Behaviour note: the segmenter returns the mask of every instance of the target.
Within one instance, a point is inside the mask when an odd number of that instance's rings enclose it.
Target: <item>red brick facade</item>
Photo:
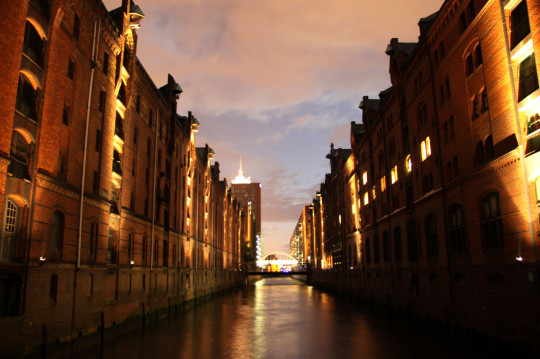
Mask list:
[[[1,26],[1,44],[9,51],[0,65],[2,77],[0,115],[0,201],[2,205],[0,241],[0,327],[4,334],[0,344],[1,352],[26,351],[43,341],[64,340],[138,316],[240,283],[242,279],[242,241],[252,240],[245,228],[250,225],[232,196],[227,181],[219,181],[219,165],[210,165],[215,153],[210,147],[195,148],[195,135],[201,125],[193,115],[180,116],[175,112],[182,89],[170,75],[163,87],[157,88],[136,57],[137,39],[136,31],[143,16],[139,7],[125,0],[118,9],[108,12],[100,1],[26,0],[4,3],[5,20]]]
[[[539,65],[533,56],[540,51],[540,6],[537,1],[446,0],[438,12],[419,21],[420,35],[418,43],[404,43],[392,38],[387,48],[392,86],[380,93],[378,99],[362,98],[362,125],[351,124],[351,150],[331,149],[329,156],[331,168],[312,207],[316,220],[311,237],[320,240],[312,248],[323,248],[313,267],[326,270],[314,272],[314,283],[331,286],[399,311],[408,311],[449,325],[534,345],[539,334],[536,318],[540,317],[538,260],[540,185],[540,92],[538,84]],[[317,212],[322,210],[324,214],[317,220]]]

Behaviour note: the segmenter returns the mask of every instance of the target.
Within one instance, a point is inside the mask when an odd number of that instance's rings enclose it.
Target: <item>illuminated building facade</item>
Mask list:
[[[391,87],[380,92],[378,99],[362,98],[362,124],[351,123],[351,151],[342,155],[332,148],[330,154],[331,170],[321,187],[321,201],[314,199],[313,208],[323,208],[322,234],[315,235],[322,243],[324,266],[335,270],[315,277],[314,283],[331,286],[337,283],[346,291],[401,311],[408,311],[457,327],[472,329],[518,342],[534,343],[539,333],[536,320],[540,315],[540,307],[537,301],[539,276],[537,252],[539,238],[540,172],[540,91],[538,83],[538,65],[534,55],[540,51],[540,3],[533,1],[446,0],[438,12],[419,21],[420,35],[418,43],[405,43],[393,38],[387,47]],[[335,269],[350,270],[346,276]]]
[[[3,335],[0,345],[2,353],[29,349],[46,341],[65,340],[135,317],[241,282],[242,256],[240,242],[242,223],[241,208],[234,200],[226,182],[219,180],[219,167],[210,165],[214,154],[210,147],[195,148],[195,136],[200,124],[191,112],[186,116],[177,115],[177,103],[182,89],[170,75],[163,87],[157,88],[136,56],[137,32],[145,13],[131,1],[124,0],[119,8],[109,12],[100,1],[29,0],[7,2],[2,6],[6,18],[0,39],[5,52],[0,68],[2,76],[0,115],[0,202],[2,206],[0,240],[0,325]]]

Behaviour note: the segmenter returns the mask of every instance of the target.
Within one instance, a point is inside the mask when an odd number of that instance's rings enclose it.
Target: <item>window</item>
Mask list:
[[[143,265],[147,265],[148,251],[148,239],[146,235],[144,237],[143,235],[142,248],[142,259]]]
[[[458,205],[454,205],[449,211],[449,223],[450,249],[453,254],[462,254],[467,252],[465,229],[462,212],[462,207]]]
[[[41,67],[43,67],[43,54],[44,42],[41,36],[33,25],[28,21],[26,21],[25,37],[24,38],[23,52],[34,62]]]
[[[474,64],[472,56],[472,54],[468,54],[465,60],[466,72],[466,76],[470,76],[474,71]]]
[[[93,182],[92,187],[94,195],[95,194],[99,194],[99,176],[97,171],[94,171],[93,174]]]
[[[152,126],[152,124],[153,114],[151,108],[149,111],[148,121],[148,125],[151,129]]]
[[[0,259],[6,259],[13,260],[17,259],[18,253],[18,230],[19,208],[15,202],[8,198],[6,209],[4,221],[4,237],[0,239]]]
[[[426,217],[425,223],[426,241],[426,253],[428,257],[432,257],[437,256],[438,252],[437,228],[437,223],[435,215],[431,214]]]
[[[479,114],[480,114],[479,110],[479,106],[478,95],[475,95],[472,101],[472,108],[473,120],[477,118],[478,118]]]
[[[68,78],[72,80],[74,79],[75,71],[75,60],[71,58],[69,58],[68,61],[67,74]]]
[[[22,179],[30,179],[30,176],[28,168],[28,162],[30,154],[29,151],[29,145],[24,138],[21,133],[17,131],[13,131],[11,143],[10,153],[11,161],[8,168],[8,172],[14,177]]]
[[[492,135],[490,135],[486,138],[485,145],[485,152],[487,159],[490,159],[494,157],[494,149]]]
[[[97,250],[97,242],[98,230],[98,226],[96,222],[90,224],[89,240],[88,244],[88,248],[89,254],[91,257],[95,257]]]
[[[466,29],[468,25],[467,22],[465,12],[462,12],[459,18],[460,28],[461,32],[463,33]]]
[[[101,130],[99,129],[96,130],[95,146],[95,150],[96,152],[100,152],[101,148]]]
[[[58,250],[61,254],[63,244],[64,232],[64,214],[59,211],[54,211],[52,218],[52,225],[51,244],[51,248]]]
[[[412,172],[412,161],[410,153],[406,158],[405,161],[405,167],[407,175],[411,174]],[[396,168],[396,172],[397,174],[397,170]]]
[[[19,77],[18,89],[16,103],[16,110],[26,117],[31,119],[37,121],[38,88],[34,88],[33,84],[27,76],[20,74]]]
[[[368,177],[367,171],[364,171],[362,177],[364,186],[366,183],[367,185]]]
[[[482,45],[478,44],[475,49],[475,68],[478,68],[481,64],[482,66],[483,62],[481,46]]]
[[[402,260],[402,246],[401,231],[400,227],[395,227],[394,230],[394,253],[395,261],[398,262]]]
[[[449,120],[449,123],[450,137],[453,138],[455,137],[455,130],[454,119],[452,115]]]
[[[417,111],[418,120],[418,127],[420,127],[427,123],[428,120],[427,107],[425,103],[421,104],[423,105],[420,105]]]
[[[68,127],[70,119],[71,108],[72,107],[67,104],[64,104],[62,115],[62,124]]]
[[[430,138],[428,137],[423,141],[421,143],[421,155],[422,161],[426,160],[431,154],[431,149]]]
[[[391,169],[391,183],[393,184],[397,182],[398,180],[398,174],[397,165]]]
[[[78,41],[80,36],[80,20],[78,15],[76,13],[74,16],[73,33],[73,35],[74,39]]]
[[[482,112],[484,112],[488,110],[489,108],[488,98],[487,94],[487,90],[484,88],[482,91]]]
[[[503,234],[502,221],[499,203],[499,194],[495,192],[486,196],[482,201],[482,237],[485,250],[495,250],[502,249],[504,245],[503,240]]]
[[[365,192],[364,195],[364,205],[367,205],[369,202],[369,192]]]
[[[446,92],[446,96],[449,100],[451,97],[451,92],[449,79],[447,76],[445,82]]]
[[[477,143],[475,155],[477,165],[482,164],[485,160],[482,141],[481,141]]]
[[[414,262],[418,261],[419,254],[418,247],[418,239],[416,222],[413,220],[409,220],[407,223],[407,240],[408,258],[409,262]]]
[[[446,54],[445,50],[445,46],[444,41],[441,41],[440,46],[439,45],[440,50],[441,58],[445,58]]]
[[[527,2],[523,0],[514,9],[511,13],[511,43],[512,49],[523,40],[530,32],[529,18],[528,13],[527,6]]]
[[[58,177],[64,179],[65,179],[67,175],[67,156],[64,154],[60,154],[58,158]]]
[[[49,297],[53,305],[57,303],[58,279],[58,278],[57,274],[54,274],[51,276],[50,283]]]
[[[383,176],[380,181],[381,183],[381,192],[384,192],[386,189],[386,178],[387,177]]]
[[[99,102],[98,107],[99,112],[103,113],[105,111],[106,99],[106,92],[102,90],[100,90],[99,98]]]
[[[109,54],[105,50],[103,60],[103,64],[102,71],[104,75],[108,75],[109,65]]]
[[[154,242],[154,255],[153,260],[154,258],[154,263],[157,267],[158,263],[159,255],[159,243],[158,239],[155,239]]]
[[[528,96],[533,92],[539,88],[539,86],[534,53],[526,58],[520,63],[519,72],[519,91],[518,100],[520,101],[524,99]]]
[[[471,23],[474,19],[476,15],[476,12],[474,6],[474,0],[470,0],[470,1],[467,8],[468,15],[469,19],[469,23]]]
[[[128,264],[131,264],[131,262],[134,258],[134,235],[133,233],[129,233],[128,237],[128,241],[127,246],[128,244],[127,252],[128,260]]]

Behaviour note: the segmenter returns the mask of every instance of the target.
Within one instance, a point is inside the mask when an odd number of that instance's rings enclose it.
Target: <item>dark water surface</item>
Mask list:
[[[147,325],[145,331],[139,330],[107,342],[103,349],[85,350],[76,350],[72,357],[79,358],[127,358],[131,359],[144,358],[338,358],[478,358],[466,347],[430,330],[409,325],[403,320],[395,319],[344,299],[315,289],[297,280],[285,277],[264,279],[253,283],[243,290],[201,303],[194,308],[169,320],[165,319],[153,325]]]

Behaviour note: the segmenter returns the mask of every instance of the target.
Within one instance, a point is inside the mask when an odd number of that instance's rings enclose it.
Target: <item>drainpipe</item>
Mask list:
[[[73,281],[73,295],[71,319],[71,344],[72,342],[75,325],[76,302],[77,280],[77,274],[80,268],[82,233],[84,198],[86,167],[86,162],[88,142],[88,137],[90,117],[92,96],[92,89],[94,80],[94,76],[96,64],[96,49],[99,43],[100,19],[97,19],[94,24],[93,45],[92,49],[91,70],[87,108],[85,131],[85,137],[83,153],[83,161],[80,198],[79,211],[79,218],[77,240],[77,258]],[[71,350],[73,350],[73,346],[71,346]]]
[[[525,159],[522,133],[519,118],[519,114],[517,106],[518,103],[512,68],[512,62],[510,54],[511,53],[510,46],[503,0],[499,0],[505,43],[506,52],[507,58],[508,72],[510,80],[510,85],[514,107],[515,126],[516,130],[515,134],[518,142],[519,159],[521,164],[524,192],[526,199],[527,217],[529,228],[529,234],[531,239],[532,249],[533,263],[536,273],[537,271],[537,259],[535,237],[529,188],[528,183],[527,172],[525,166]],[[521,257],[521,241],[518,248],[518,256]]]
[[[80,269],[81,255],[82,233],[84,200],[85,183],[86,169],[86,161],[88,149],[88,138],[91,108],[92,94],[92,90],[96,65],[96,49],[99,44],[100,21],[96,20],[94,27],[93,44],[92,53],[91,70],[87,108],[85,131],[85,136],[83,154],[83,161],[80,198],[79,211],[79,217],[77,241],[77,260],[76,269]]]

